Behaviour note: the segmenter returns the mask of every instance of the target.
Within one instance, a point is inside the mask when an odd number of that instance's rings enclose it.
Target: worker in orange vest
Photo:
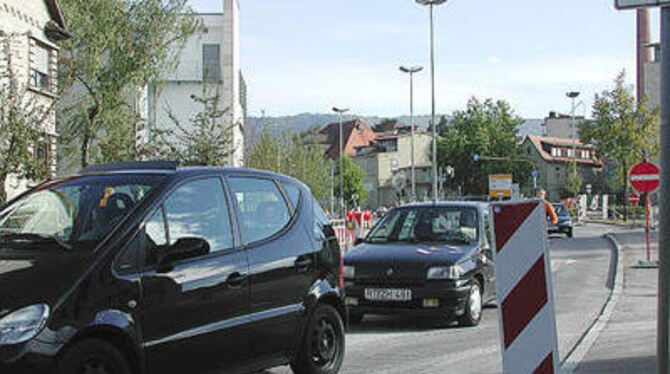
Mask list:
[[[538,188],[536,191],[536,197],[543,200],[545,205],[545,209],[546,217],[549,222],[550,219],[553,224],[557,224],[558,222],[558,218],[556,213],[553,207],[553,205],[546,200],[546,192],[543,188]]]

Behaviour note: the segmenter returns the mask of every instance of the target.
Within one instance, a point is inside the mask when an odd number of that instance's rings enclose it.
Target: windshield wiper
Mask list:
[[[0,240],[7,241],[23,241],[33,243],[56,243],[61,247],[67,250],[72,250],[72,246],[66,242],[59,238],[55,236],[33,233],[10,233],[8,234],[0,234]]]

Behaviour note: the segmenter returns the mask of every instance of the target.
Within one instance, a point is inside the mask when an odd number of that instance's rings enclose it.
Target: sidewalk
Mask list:
[[[645,258],[644,233],[641,229],[628,233],[618,233],[613,235],[623,248],[624,254],[624,284],[622,293],[609,320],[582,361],[573,373],[656,373],[656,326],[658,269],[641,269],[633,268],[638,261]],[[657,259],[656,242],[655,238],[652,242],[652,259]]]

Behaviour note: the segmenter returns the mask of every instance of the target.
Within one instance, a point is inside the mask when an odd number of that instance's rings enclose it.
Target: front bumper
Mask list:
[[[48,354],[45,352],[54,350],[54,345],[43,343],[33,338],[30,342],[14,345],[0,346],[0,373],[24,374],[33,373],[53,373],[55,365],[55,356],[50,353]]]
[[[558,224],[560,225],[549,226],[548,229],[548,233],[567,233],[572,232],[572,225],[566,224]]]
[[[384,314],[407,315],[431,317],[444,316],[458,317],[464,314],[471,286],[471,282],[467,280],[457,282],[451,281],[428,281],[422,284],[401,283],[387,284],[383,282],[368,281],[359,283],[352,281],[345,281],[346,299],[347,308],[350,314]],[[365,295],[365,288],[399,288],[412,290],[412,299],[407,301],[386,301],[366,300]]]

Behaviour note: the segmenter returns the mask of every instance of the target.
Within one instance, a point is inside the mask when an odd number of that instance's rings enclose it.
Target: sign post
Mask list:
[[[493,174],[489,176],[489,196],[492,198],[508,198],[512,196],[513,185],[512,178],[512,174]]]
[[[657,189],[660,183],[659,175],[661,170],[655,165],[648,162],[643,162],[635,165],[630,172],[630,180],[634,189],[643,194],[645,194],[646,208],[646,262],[640,261],[639,266],[647,268],[656,268],[659,264],[651,262],[650,241],[649,214],[649,194]],[[629,201],[636,206],[640,199],[639,196],[633,194],[629,197]]]

